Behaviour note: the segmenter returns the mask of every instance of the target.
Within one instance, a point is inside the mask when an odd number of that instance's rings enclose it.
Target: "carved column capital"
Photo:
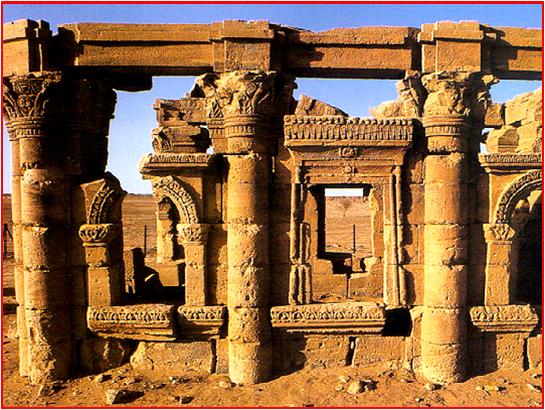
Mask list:
[[[202,245],[206,243],[209,229],[209,226],[205,224],[178,224],[177,227],[178,239],[182,245],[195,244]]]
[[[78,232],[84,246],[105,246],[109,244],[111,240],[121,233],[121,227],[119,224],[105,223],[103,224],[87,224],[81,225]]]
[[[24,137],[42,137],[47,135],[46,129],[51,124],[52,120],[58,112],[54,106],[59,103],[59,86],[63,78],[61,72],[42,72],[25,75],[17,75],[3,78],[3,90],[4,112],[7,127],[12,140]]]
[[[515,230],[509,225],[505,223],[498,223],[494,224],[483,224],[484,233],[485,235],[485,239],[487,242],[502,241],[511,241],[515,235]]]
[[[293,101],[292,92],[296,87],[292,77],[273,72],[259,71],[235,71],[221,74],[207,74],[197,78],[197,85],[203,92],[207,99],[207,123],[210,131],[210,135],[217,152],[242,153],[253,151],[266,153],[271,147],[270,134],[275,134],[270,123],[271,118],[278,118],[289,112],[290,105]]]
[[[482,121],[487,109],[491,102],[489,91],[491,85],[495,84],[499,80],[491,75],[483,75],[479,73],[459,72],[438,72],[422,76],[422,83],[428,93],[424,106],[424,116],[465,116]]]
[[[289,106],[292,92],[296,87],[292,77],[279,74],[275,72],[257,71],[235,71],[221,74],[207,74],[197,78],[197,83],[202,89],[209,100],[208,105],[208,118],[225,118],[231,116],[248,115],[273,116],[281,116]]]

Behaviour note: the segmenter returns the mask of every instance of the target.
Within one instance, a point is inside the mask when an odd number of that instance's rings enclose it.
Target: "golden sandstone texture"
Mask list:
[[[262,22],[229,21],[198,25],[142,25],[90,23],[63,25],[54,36],[47,23],[24,20],[4,25],[5,75],[3,79],[4,111],[12,149],[12,208],[20,374],[36,384],[66,379],[79,369],[97,373],[129,361],[134,368],[184,372],[188,370],[227,373],[234,384],[253,384],[268,381],[275,372],[291,372],[306,366],[365,366],[371,364],[411,370],[438,384],[461,382],[474,375],[505,368],[521,370],[540,367],[541,317],[542,89],[501,105],[490,100],[489,88],[502,79],[541,79],[541,30],[493,27],[471,22],[425,24],[421,29],[402,27],[338,29],[318,33]],[[139,171],[151,184],[156,204],[156,256],[146,258],[141,249],[124,249],[122,203],[126,194],[117,178],[106,170],[109,124],[115,110],[116,90],[135,91],[150,89],[152,75],[197,75],[194,88],[178,100],[158,99],[154,107],[158,124],[151,137],[153,152],[142,157]],[[339,109],[308,96],[293,99],[297,77],[397,79],[398,99],[371,110],[374,118],[351,118]],[[342,216],[328,190],[354,188],[361,194],[349,201]],[[344,227],[351,240],[336,238],[332,232]],[[357,217],[345,211],[359,207]]]

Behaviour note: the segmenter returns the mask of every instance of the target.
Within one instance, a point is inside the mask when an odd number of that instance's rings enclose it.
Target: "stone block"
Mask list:
[[[229,365],[228,358],[229,345],[227,339],[216,339],[216,365],[215,372],[218,374],[228,374]]]
[[[529,368],[534,369],[541,369],[542,365],[542,357],[543,339],[541,334],[536,336],[532,336],[527,339],[526,352],[527,355]]]
[[[496,337],[496,349],[498,368],[501,369],[510,369],[518,371],[523,371],[525,337],[520,334],[498,334]]]
[[[400,368],[405,356],[405,337],[397,336],[391,336],[369,335],[369,336],[356,337],[354,354],[352,362],[352,366],[361,367],[381,363],[386,368]]]
[[[157,371],[167,375],[178,375],[193,371],[212,373],[215,360],[210,341],[193,341],[189,342],[139,342],[136,349],[130,358],[131,366],[135,369],[141,371]]]
[[[305,367],[325,367],[325,368],[346,366],[349,349],[349,338],[346,336],[326,336],[320,335],[318,336],[311,336],[305,337],[305,343],[300,352],[304,355],[305,361]]]
[[[100,373],[121,366],[129,361],[131,350],[132,352],[132,343],[128,341],[117,339],[90,338],[82,341],[79,351],[79,355],[81,366],[86,372],[93,373]]]

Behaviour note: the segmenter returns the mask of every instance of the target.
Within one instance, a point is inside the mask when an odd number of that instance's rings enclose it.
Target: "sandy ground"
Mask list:
[[[465,383],[440,387],[430,391],[425,388],[426,381],[404,370],[384,371],[374,368],[341,367],[337,368],[309,368],[286,375],[275,375],[271,381],[254,386],[238,386],[224,387],[227,376],[203,374],[177,374],[137,373],[128,365],[106,372],[103,382],[96,381],[95,376],[81,375],[55,386],[52,390],[40,392],[40,386],[30,386],[27,379],[19,377],[17,367],[18,343],[16,337],[15,299],[13,287],[12,260],[7,258],[3,263],[4,276],[3,321],[3,405],[17,407],[40,406],[74,407],[89,406],[94,407],[105,406],[105,392],[110,389],[122,389],[128,392],[121,406],[157,407],[268,406],[295,407],[325,407],[329,406],[360,407],[384,406],[393,407],[435,407],[439,406],[468,407],[542,407],[542,394],[527,385],[539,386],[542,382],[541,374],[534,371],[519,372],[501,371],[473,378]],[[154,253],[155,217],[152,197],[129,195],[124,203],[125,247],[143,246],[143,225],[148,225],[148,257],[152,258]],[[352,381],[374,380],[377,389],[353,395],[347,391]],[[497,389],[492,391],[482,390],[482,386]],[[4,214],[7,218],[4,222],[9,222],[9,212]],[[351,224],[345,224],[351,231]],[[345,235],[344,231],[336,234]],[[4,207],[9,210],[9,204]],[[347,246],[344,241],[341,246]]]

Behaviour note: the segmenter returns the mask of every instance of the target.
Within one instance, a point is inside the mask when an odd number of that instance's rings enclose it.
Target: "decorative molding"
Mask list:
[[[530,305],[503,305],[499,306],[475,306],[470,309],[470,315],[472,323],[482,332],[493,332],[497,333],[514,332],[521,332],[528,333],[532,331],[539,322],[539,318],[534,308]]]
[[[179,211],[181,220],[183,224],[198,224],[199,222],[197,214],[196,204],[190,194],[183,187],[179,181],[171,176],[158,179],[153,182],[152,187],[155,196],[158,202],[165,196],[171,199]]]
[[[340,116],[303,116],[289,115],[284,117],[284,125],[285,145],[289,147],[301,145],[331,145],[344,146],[348,148],[354,148],[359,145],[393,145],[408,146],[412,140],[414,131],[415,120],[399,118],[378,119],[360,118]],[[346,156],[350,151],[342,151]]]
[[[176,339],[176,333],[174,319],[174,306],[170,305],[154,304],[144,304],[140,305],[120,306],[89,306],[87,312],[87,323],[90,330],[95,333],[102,336],[147,341],[171,341]]]
[[[106,172],[101,186],[94,196],[91,203],[87,219],[87,223],[96,225],[111,222],[111,210],[124,199],[127,192],[122,189],[119,181],[113,174]]]
[[[139,168],[140,172],[144,174],[152,174],[156,171],[161,172],[168,170],[186,171],[191,174],[202,170],[208,169],[212,164],[216,156],[214,154],[200,153],[158,153],[154,154],[147,154],[141,157]]]
[[[467,131],[469,127],[468,117],[457,115],[446,115],[442,116],[427,116],[422,119],[422,123],[425,129],[426,138],[435,137],[442,137],[449,136],[467,139]]]
[[[353,302],[347,303],[334,303],[299,305],[278,306],[271,308],[271,318],[273,327],[278,328],[283,328],[290,332],[317,333],[380,333],[384,326],[386,318],[384,307],[375,303]]]
[[[539,170],[532,170],[517,178],[510,184],[506,188],[502,193],[497,203],[494,214],[494,218],[493,220],[495,224],[510,224],[514,208],[519,200],[530,193],[534,190],[542,189],[542,169]]]
[[[178,322],[181,329],[182,335],[216,335],[220,333],[221,328],[224,324],[226,319],[227,309],[225,306],[191,306],[183,305],[178,308],[177,313]]]
[[[83,242],[84,246],[91,246],[106,245],[114,238],[120,234],[122,230],[120,224],[106,223],[108,224],[85,224],[80,226],[79,231],[79,235]]]
[[[479,154],[479,161],[486,169],[523,168],[542,168],[542,157],[541,153],[530,154],[508,153],[494,153],[492,154]]]
[[[152,147],[155,152],[159,153],[163,153],[172,151],[173,145],[171,140],[172,136],[169,131],[168,127],[161,126],[152,130]]]

